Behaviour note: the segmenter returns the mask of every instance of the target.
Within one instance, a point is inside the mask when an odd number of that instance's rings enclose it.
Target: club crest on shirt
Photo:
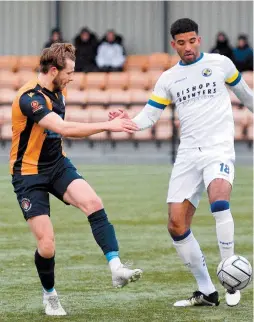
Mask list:
[[[206,69],[202,70],[202,74],[204,77],[208,77],[211,76],[212,72],[213,71],[209,68],[204,68]]]
[[[31,209],[32,205],[31,201],[27,198],[23,198],[21,201],[21,208],[25,211],[27,212],[28,211]]]
[[[31,102],[32,112],[35,113],[39,110],[43,108],[43,106],[38,104],[40,103],[39,102],[35,100]]]

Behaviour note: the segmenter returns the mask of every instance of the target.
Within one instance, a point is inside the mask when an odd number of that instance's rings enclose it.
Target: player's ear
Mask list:
[[[175,49],[175,41],[173,40],[172,39],[171,44],[172,48]]]
[[[53,78],[55,78],[58,74],[59,72],[57,68],[53,66],[50,68],[50,73]]]
[[[201,36],[198,36],[198,44],[202,43],[201,42]]]

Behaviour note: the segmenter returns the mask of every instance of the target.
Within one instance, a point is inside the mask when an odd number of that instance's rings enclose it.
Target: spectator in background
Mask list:
[[[60,43],[64,42],[62,38],[62,34],[59,28],[55,28],[51,30],[51,33],[50,38],[46,44],[45,43],[44,48],[48,48],[54,43]]]
[[[98,71],[98,69],[96,65],[95,59],[97,51],[98,41],[97,36],[89,30],[90,29],[86,27],[81,30],[79,35],[77,35],[74,41],[74,44],[76,48],[76,58],[75,71],[78,72],[93,72]]]
[[[234,61],[237,68],[240,72],[247,71],[253,71],[253,50],[249,45],[248,41],[248,37],[245,35],[239,35],[238,40],[237,46],[233,51]]]
[[[212,48],[210,52],[212,53],[216,53],[227,56],[229,58],[232,60],[233,58],[233,50],[229,43],[229,41],[227,35],[223,32],[219,32],[217,35],[216,42],[216,46]]]
[[[122,37],[118,35],[113,31],[115,30],[108,30],[106,34],[102,39],[98,48],[96,59],[97,66],[99,67],[100,71],[106,72],[121,71],[123,70],[123,66],[126,58],[125,56],[125,52],[124,48],[122,44]]]

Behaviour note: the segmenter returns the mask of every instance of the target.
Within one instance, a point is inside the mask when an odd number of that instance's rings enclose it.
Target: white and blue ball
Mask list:
[[[227,290],[232,291],[240,290],[246,287],[250,283],[252,276],[252,269],[251,265],[247,259],[241,256],[237,255],[233,255],[233,256],[221,261],[217,269],[217,275],[220,282]]]

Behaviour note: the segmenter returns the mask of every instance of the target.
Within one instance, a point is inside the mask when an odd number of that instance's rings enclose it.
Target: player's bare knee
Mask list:
[[[220,200],[224,200],[229,201],[232,188],[232,185],[227,181],[223,179],[217,178],[218,179],[214,179],[209,185],[207,189],[209,200],[210,204]]]
[[[54,237],[43,237],[38,240],[38,247],[40,255],[45,258],[50,258],[54,256],[55,252],[55,242]]]
[[[171,236],[179,236],[184,234],[186,230],[186,227],[182,223],[177,220],[173,218],[169,218],[168,225],[168,231]]]
[[[96,195],[92,196],[84,203],[81,203],[79,206],[80,209],[87,215],[89,215],[95,212],[104,208],[101,198],[100,198]]]

